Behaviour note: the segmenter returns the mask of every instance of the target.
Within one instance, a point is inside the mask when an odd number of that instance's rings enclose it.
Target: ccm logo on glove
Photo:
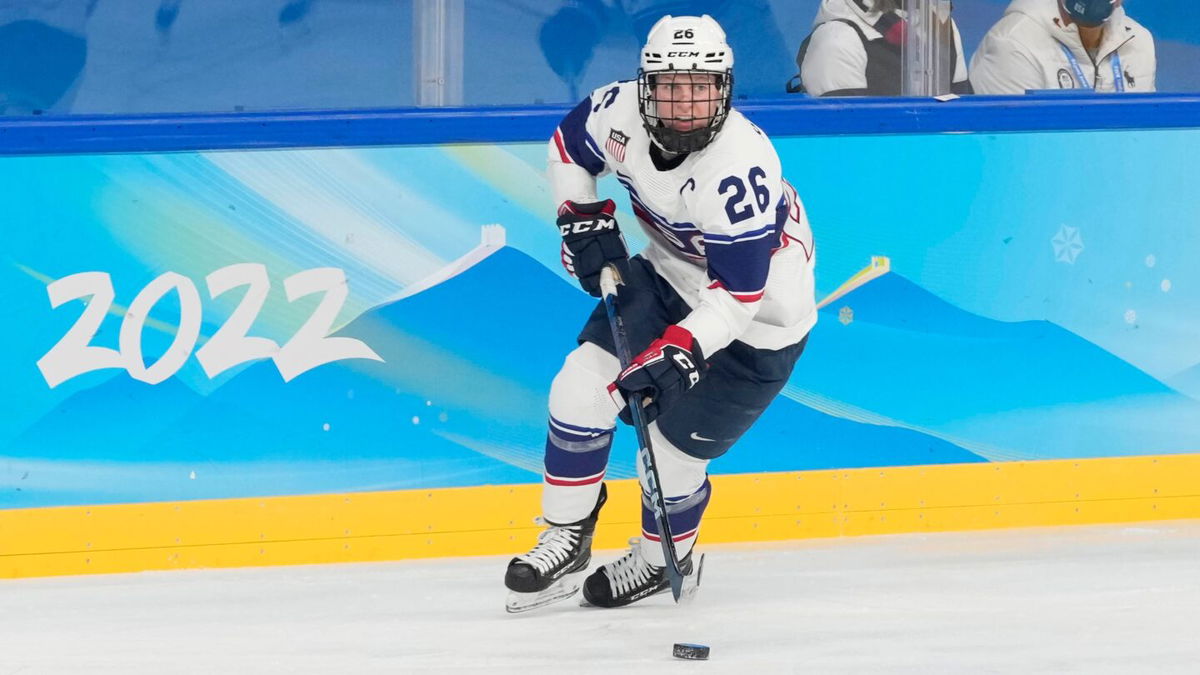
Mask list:
[[[581,204],[569,201],[564,202],[559,210],[556,223],[563,238],[561,256],[562,265],[571,276],[578,279],[582,288],[594,297],[600,297],[599,279],[600,271],[606,264],[615,263],[619,272],[626,273],[628,268],[628,249],[614,217],[615,205],[611,199],[600,202]]]
[[[628,366],[609,387],[610,395],[621,409],[620,416],[625,423],[632,424],[632,418],[627,404],[629,396],[638,394],[646,397],[645,413],[644,418],[648,424],[668,409],[688,390],[701,380],[701,372],[706,366],[700,349],[689,330],[677,325],[672,325],[644,351],[632,360]]]
[[[559,223],[560,234],[564,237],[571,235],[594,233],[598,233],[605,230],[610,230],[616,233],[617,229],[615,220],[611,218],[594,220],[580,221],[572,223]]]

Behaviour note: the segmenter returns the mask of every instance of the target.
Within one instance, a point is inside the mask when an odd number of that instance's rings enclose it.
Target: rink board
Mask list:
[[[594,303],[562,269],[544,173],[547,137],[563,111],[538,109],[227,115],[0,121],[0,178],[9,199],[0,278],[9,330],[0,331],[0,369],[6,376],[0,427],[0,577],[495,554],[526,550],[535,535],[549,384]],[[1200,461],[1199,267],[1193,178],[1200,170],[1199,97],[1090,97],[924,102],[878,100],[746,105],[746,114],[773,137],[786,175],[799,191],[818,241],[817,291],[826,303],[799,366],[779,396],[736,447],[710,467],[717,493],[705,523],[704,542],[760,541],[867,534],[1199,517]],[[619,428],[607,473],[615,492],[598,545],[619,548],[637,528],[633,434]],[[1107,190],[1065,186],[1061,158],[1089,156],[1105,147]],[[890,168],[865,200],[858,177],[876,176]],[[630,225],[626,237],[639,250],[646,236]],[[618,220],[636,222],[623,196]],[[623,189],[609,177],[600,189],[615,196]],[[930,167],[954,167],[929,181]]]
[[[0,512],[0,578],[198,568],[283,565],[507,554],[527,549],[539,529],[529,522],[539,510],[539,484],[327,495],[6,510]],[[1200,518],[1200,454],[1099,459],[1062,460],[713,476],[714,497],[704,521],[702,543],[759,542],[808,538]],[[611,494],[596,537],[596,548],[621,548],[639,526],[637,487],[633,480],[610,481]]]
[[[549,386],[595,302],[563,271],[545,176],[546,143],[530,140],[554,126],[552,113],[532,109],[512,119],[523,140],[459,143],[479,120],[463,113],[443,118],[411,111],[377,115],[106,120],[91,126],[47,120],[0,124],[0,180],[10,195],[0,266],[0,289],[11,328],[0,332],[0,369],[6,376],[0,427],[0,510],[531,484],[541,480]],[[1200,128],[1172,128],[1200,108],[1197,100],[1050,98],[1019,102],[808,104],[751,110],[773,137],[786,175],[800,193],[815,235],[820,316],[787,386],[734,448],[709,467],[717,475],[1155,455],[1200,452],[1199,267],[1200,201],[1190,199],[1200,167]],[[1086,156],[1102,145],[1109,153],[1118,194],[1064,188],[1058,158]],[[633,434],[618,430],[607,475],[616,480],[635,476]],[[599,189],[619,200],[618,216],[633,250],[646,244],[619,184],[608,176]],[[1045,125],[1104,119],[1106,126],[1086,131],[1030,130],[1039,111]],[[321,135],[349,147],[222,147],[234,143],[317,143]],[[875,176],[882,165],[895,171],[864,200],[856,176]],[[855,122],[811,136],[814,125],[840,115]],[[934,133],[1004,123],[1005,133]],[[416,134],[434,124],[447,124],[440,139]],[[929,166],[955,168],[930,182]]]

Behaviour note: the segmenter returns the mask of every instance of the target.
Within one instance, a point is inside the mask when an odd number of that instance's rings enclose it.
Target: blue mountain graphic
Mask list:
[[[164,429],[175,424],[192,407],[202,404],[204,399],[179,381],[171,379],[157,385],[149,385],[135,380],[122,373],[97,386],[73,394],[27,429],[5,449],[5,454],[20,457],[42,457],[60,460],[95,460],[134,461],[154,457],[144,453],[142,446]]]
[[[1185,451],[1200,446],[1200,406],[1127,362],[1049,321],[1001,322],[974,315],[954,307],[897,274],[888,273],[826,307],[810,341],[810,355],[795,383],[804,389],[915,427],[963,438],[1024,457],[1064,457]],[[838,319],[853,313],[848,325]]]
[[[130,486],[124,500],[216,497],[533,482],[540,479],[540,454],[545,432],[545,402],[550,383],[596,302],[521,252],[506,247],[456,277],[419,294],[370,310],[336,333],[365,341],[385,362],[358,360],[327,363],[285,384],[270,361],[253,364],[202,400],[180,384],[150,387],[121,376],[71,399],[46,418],[54,422],[28,434],[24,448],[44,448],[41,456],[77,460],[166,463],[197,468],[152,485]],[[829,416],[780,397],[737,447],[712,466],[719,473],[977,461],[981,458],[947,442],[906,429],[864,424]],[[633,435],[622,427],[611,459],[613,475],[634,475]],[[53,430],[100,427],[104,444],[71,447],[72,434]],[[81,487],[75,503],[121,500],[110,494],[89,494]],[[123,439],[120,430],[131,425],[146,430]],[[102,414],[118,404],[124,416]],[[809,356],[805,356],[797,373],[803,379]],[[287,473],[292,464],[303,477]]]

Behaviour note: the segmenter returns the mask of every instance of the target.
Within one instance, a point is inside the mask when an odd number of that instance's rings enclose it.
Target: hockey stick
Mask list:
[[[644,415],[644,397],[635,393],[629,398],[628,403],[639,446],[638,457],[645,474],[666,563],[666,569],[674,599],[677,603],[684,592],[684,574],[680,567],[667,515],[667,509]],[[622,369],[627,368],[632,359],[623,320],[619,311],[617,286],[623,283],[615,266],[610,264],[601,269],[600,286],[617,353]],[[692,584],[689,595],[693,592],[696,584]],[[695,567],[697,574],[697,585],[699,567]]]

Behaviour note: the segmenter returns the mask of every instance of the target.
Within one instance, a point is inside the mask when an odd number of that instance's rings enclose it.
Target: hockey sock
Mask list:
[[[607,386],[620,370],[617,359],[592,343],[585,343],[569,354],[551,387],[549,426],[544,454],[543,514],[547,521],[556,524],[574,523],[587,517],[594,509],[605,473],[611,447],[617,410],[607,392]]]
[[[568,524],[586,517],[594,507],[605,472],[613,437],[613,429],[599,429],[571,425],[551,417],[547,437],[544,462],[545,466],[543,496],[543,508],[546,519],[554,524]]]
[[[697,538],[700,522],[711,497],[711,482],[706,478],[698,490],[690,494],[674,497],[666,497],[667,515],[678,557],[682,559],[690,552]],[[647,495],[643,494],[642,505],[642,534],[641,551],[646,560],[656,566],[662,567],[666,565],[661,544],[661,537],[651,504]]]

